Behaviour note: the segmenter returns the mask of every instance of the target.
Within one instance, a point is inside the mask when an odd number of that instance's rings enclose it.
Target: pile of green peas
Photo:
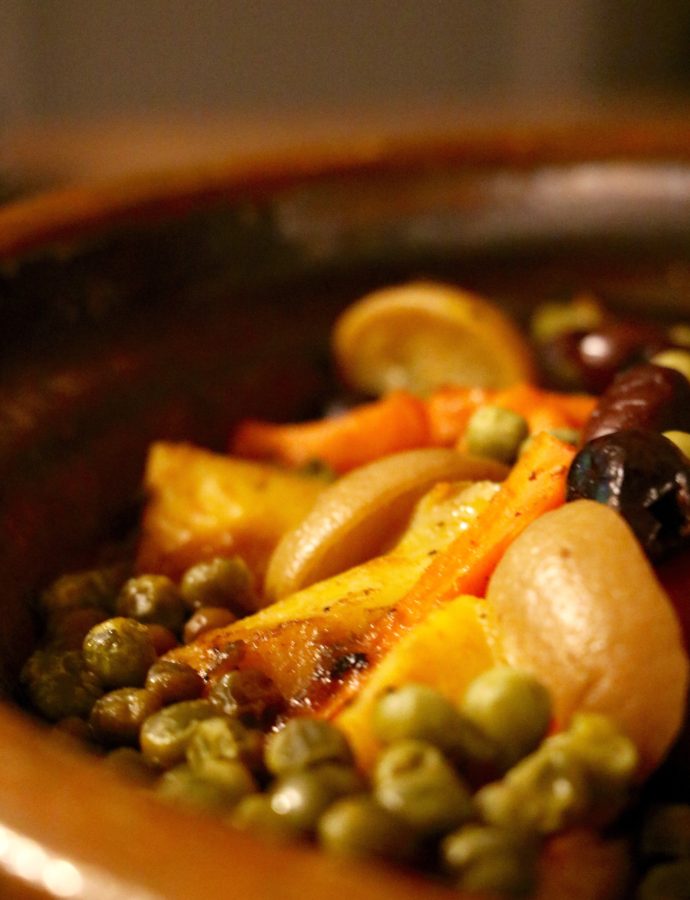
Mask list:
[[[61,576],[39,597],[38,609],[43,633],[39,649],[28,659],[21,674],[21,684],[31,707],[62,729],[94,739],[106,746],[138,745],[139,731],[144,719],[170,702],[199,699],[204,689],[204,682],[189,666],[185,671],[160,657],[183,642],[188,643],[209,629],[226,625],[257,608],[252,575],[241,557],[211,559],[194,565],[186,571],[178,584],[163,574],[132,576],[128,562]]]
[[[309,717],[287,718],[284,699],[268,676],[249,668],[229,670],[209,687],[189,665],[160,657],[177,644],[253,610],[255,603],[250,574],[241,559],[215,560],[192,566],[177,585],[165,576],[132,576],[123,565],[61,577],[40,598],[46,638],[24,667],[21,679],[30,705],[59,729],[83,739],[102,754],[105,765],[146,786],[165,801],[213,815],[232,826],[281,839],[307,838],[335,854],[381,858],[424,870],[456,887],[512,897],[529,897],[537,886],[539,851],[545,838],[574,825],[610,826],[631,801],[638,758],[635,746],[604,716],[585,712],[574,717],[567,730],[549,735],[552,713],[549,694],[529,673],[499,666],[477,677],[456,704],[424,684],[403,684],[380,695],[370,723],[381,749],[370,774],[360,772],[346,736],[329,722]],[[639,843],[642,866],[638,900],[688,897],[690,857],[690,806],[678,804],[653,809],[643,821]]]

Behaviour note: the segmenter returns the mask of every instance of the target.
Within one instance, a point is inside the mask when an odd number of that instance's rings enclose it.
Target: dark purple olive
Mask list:
[[[655,325],[630,321],[610,321],[594,331],[572,331],[558,335],[541,348],[542,360],[549,376],[559,388],[585,390],[598,394],[605,390],[619,371],[646,361],[655,353],[668,346],[669,342],[665,332]]]
[[[600,393],[605,390],[620,371],[636,364],[644,362],[668,344],[662,329],[650,324],[644,324],[628,321],[620,321],[582,336],[578,344],[579,363],[586,389],[594,393]]]
[[[614,509],[626,520],[650,558],[656,560],[668,555],[686,543],[690,534],[690,462],[670,440],[655,431],[622,430],[591,440],[577,453],[568,472],[567,500],[586,499],[597,501]]]
[[[660,432],[672,430],[690,431],[690,382],[677,370],[646,363],[621,372],[600,398],[584,430],[583,439],[587,441],[615,431],[626,429],[647,429]]]

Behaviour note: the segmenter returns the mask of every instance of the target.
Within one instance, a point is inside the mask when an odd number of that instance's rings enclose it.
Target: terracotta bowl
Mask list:
[[[409,898],[453,896],[443,888],[383,867],[345,864],[303,847],[278,847],[229,831],[216,823],[172,811],[110,777],[94,762],[43,729],[16,705],[15,679],[33,641],[32,597],[53,575],[87,562],[95,546],[120,532],[132,518],[147,444],[154,438],[185,438],[220,448],[238,414],[290,418],[313,413],[332,388],[327,368],[327,333],[335,313],[366,289],[420,275],[448,278],[502,300],[521,316],[539,299],[589,290],[636,311],[677,318],[690,315],[690,125],[663,129],[537,130],[362,143],[341,150],[177,174],[158,179],[62,191],[0,211],[0,599],[0,680],[5,700],[0,706],[0,897],[180,898],[249,897]]]

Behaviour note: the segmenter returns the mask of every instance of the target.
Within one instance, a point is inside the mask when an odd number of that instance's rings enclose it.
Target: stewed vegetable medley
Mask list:
[[[137,531],[123,546],[105,548],[91,569],[59,576],[37,599],[43,637],[21,673],[27,704],[60,731],[79,739],[110,767],[165,800],[275,840],[306,840],[338,855],[372,857],[421,871],[455,888],[508,897],[690,899],[690,727],[687,714],[690,624],[690,325],[641,322],[623,317],[589,295],[537,306],[526,333],[492,302],[449,284],[417,282],[381,289],[351,304],[334,323],[331,349],[342,392],[319,419],[291,424],[245,419],[232,427],[227,454],[165,441],[151,446],[146,466],[144,507]]]

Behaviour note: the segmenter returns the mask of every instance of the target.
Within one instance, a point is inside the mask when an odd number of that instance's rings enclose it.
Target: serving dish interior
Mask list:
[[[90,218],[68,213],[46,227],[39,202],[21,214],[37,225],[25,228],[21,240],[0,239],[0,563],[3,622],[0,645],[5,715],[15,735],[30,734],[35,753],[44,739],[23,716],[14,716],[17,672],[34,641],[32,597],[54,575],[92,560],[95,547],[125,534],[135,519],[147,445],[156,438],[188,440],[222,450],[233,422],[241,415],[288,420],[315,415],[337,388],[328,360],[328,330],[338,310],[370,288],[418,277],[450,280],[502,302],[523,322],[536,302],[588,291],[631,313],[679,320],[690,315],[690,167],[683,159],[610,157],[596,160],[477,161],[447,150],[440,154],[250,177],[229,173],[191,184],[173,180],[151,192],[124,186],[115,203],[110,195]],[[30,832],[36,821],[30,816],[20,827]],[[0,806],[0,819],[17,812]]]

